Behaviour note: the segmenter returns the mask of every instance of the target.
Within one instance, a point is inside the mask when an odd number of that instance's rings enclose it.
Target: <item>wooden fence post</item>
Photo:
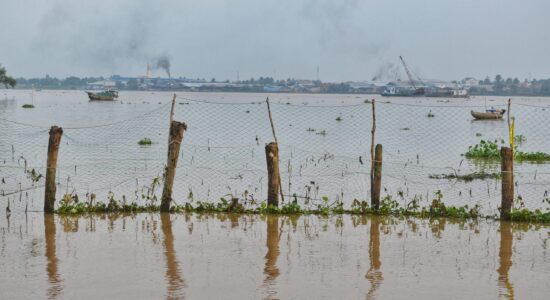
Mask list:
[[[160,210],[163,212],[169,212],[172,199],[172,192],[173,186],[179,154],[180,148],[183,138],[184,132],[187,128],[186,124],[183,122],[172,121],[170,128],[167,161],[165,172],[165,178],[161,202]]]
[[[280,188],[280,181],[278,149],[278,145],[275,141],[265,145],[268,176],[268,191],[267,204],[273,206],[278,207],[278,196]]]
[[[502,159],[501,163],[502,185],[501,209],[500,214],[501,219],[509,220],[514,196],[513,169],[513,152],[511,148],[507,147],[501,147],[501,155]]]
[[[373,167],[373,177],[371,189],[371,207],[376,210],[380,209],[379,208],[380,202],[380,196],[382,177],[382,160],[383,154],[382,156],[383,151],[381,144],[377,144],[375,150],[374,162]]]
[[[53,213],[55,208],[56,186],[56,169],[58,154],[59,147],[61,139],[63,132],[62,128],[57,126],[52,126],[49,133],[49,138],[47,158],[45,191],[44,206],[44,212],[49,213]]]

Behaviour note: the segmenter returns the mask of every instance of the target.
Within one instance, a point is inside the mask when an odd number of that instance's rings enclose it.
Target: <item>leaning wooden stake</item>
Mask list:
[[[514,195],[513,172],[513,152],[511,148],[507,147],[501,147],[501,155],[502,159],[501,163],[502,181],[502,188],[501,209],[500,213],[501,219],[506,220],[510,220],[510,216],[513,200]]]
[[[46,180],[45,187],[44,212],[49,213],[54,212],[56,191],[56,169],[58,154],[59,147],[61,139],[63,132],[62,128],[57,126],[52,126],[49,133],[49,138],[47,158]]]
[[[183,139],[184,132],[187,128],[186,124],[183,122],[172,121],[170,128],[170,136],[169,140],[168,151],[167,163],[165,171],[165,178],[162,196],[161,201],[161,205],[160,210],[163,212],[169,212],[172,199],[172,191],[180,149],[181,144]]]
[[[273,206],[278,207],[278,195],[281,188],[280,182],[278,150],[278,146],[276,142],[271,142],[265,146],[266,157],[268,176],[268,193],[267,204]]]
[[[267,96],[266,101],[268,110],[268,114],[271,126],[273,137],[276,144],[278,145],[278,141],[276,136],[275,129],[273,121],[270,106],[269,99]],[[284,203],[284,196],[282,188],[282,185],[280,185],[280,190],[279,190],[282,202]],[[277,172],[279,175],[278,165],[277,163]],[[278,178],[279,183],[281,182],[280,175],[279,176],[279,180]]]
[[[373,173],[373,181],[371,192],[371,207],[376,210],[380,209],[379,208],[380,202],[380,196],[382,177],[382,144],[377,144],[375,150],[374,164]]]

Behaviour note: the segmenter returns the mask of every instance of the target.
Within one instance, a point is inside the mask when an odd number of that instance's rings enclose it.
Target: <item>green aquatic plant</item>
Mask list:
[[[468,151],[463,154],[466,158],[471,159],[501,159],[501,150],[500,146],[505,145],[505,141],[503,140],[498,141],[498,140],[491,141],[485,140],[481,140],[480,143],[473,146],[469,146]],[[524,161],[529,162],[541,162],[550,161],[550,154],[542,152],[524,152],[519,150],[517,145],[514,150],[514,159],[520,162]]]
[[[24,104],[23,103],[22,108],[33,108],[36,107],[32,104]]]
[[[498,219],[497,215],[489,215],[485,216],[480,213],[481,207],[478,203],[472,207],[467,205],[461,206],[446,205],[443,200],[444,197],[440,189],[433,194],[433,198],[428,206],[420,206],[422,196],[415,195],[412,200],[402,206],[390,195],[385,195],[381,200],[379,210],[374,210],[369,207],[368,201],[355,199],[349,208],[346,208],[341,200],[337,200],[331,203],[329,197],[322,197],[321,202],[311,208],[299,204],[296,197],[288,203],[283,203],[279,206],[267,205],[266,201],[252,203],[229,194],[221,198],[216,202],[202,201],[188,202],[182,205],[176,204],[171,206],[170,211],[174,213],[188,212],[205,213],[271,214],[295,215],[310,214],[328,215],[332,214],[339,215],[343,214],[364,215],[390,215],[400,217],[437,218],[443,217],[461,219],[493,218]],[[124,194],[121,200],[117,200],[114,194],[110,192],[106,202],[80,202],[76,193],[63,195],[56,212],[60,214],[116,213],[160,212],[160,206],[151,201],[144,204],[127,203]],[[535,222],[539,223],[550,222],[550,207],[544,212],[540,209],[532,210],[526,209],[520,196],[518,196],[512,209],[511,216],[513,221]],[[404,195],[400,196],[405,200]]]
[[[344,120],[343,119],[341,116],[340,116],[338,116],[335,120],[339,122]]]
[[[496,159],[500,158],[500,149],[499,144],[497,140],[491,141],[482,139],[479,143],[473,146],[469,146],[468,151],[463,155],[467,158],[479,158]],[[504,140],[501,140],[500,144],[504,144]]]
[[[151,139],[148,138],[144,138],[138,141],[138,143],[139,145],[143,146],[147,145],[151,145],[152,143]]]
[[[550,154],[542,152],[525,152],[518,151],[514,152],[514,158],[519,161],[524,161],[539,162],[550,161]]]
[[[538,222],[545,223],[550,222],[550,211],[544,212],[539,209],[535,209],[534,211],[524,208],[521,209],[513,208],[510,214],[510,221],[533,222]]]
[[[428,118],[432,118],[436,116],[431,112],[433,111],[430,110],[427,115]]]
[[[524,143],[527,139],[524,135],[520,134],[514,137],[514,142],[518,145],[520,145]]]

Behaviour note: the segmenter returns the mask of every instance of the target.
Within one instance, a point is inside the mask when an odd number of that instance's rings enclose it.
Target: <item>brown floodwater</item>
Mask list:
[[[18,213],[0,217],[0,299],[157,299],[161,298],[216,299],[359,299],[498,299],[547,299],[550,294],[550,255],[549,251],[550,225],[500,223],[488,220],[464,221],[445,219],[400,219],[391,217],[341,216],[275,216],[212,214],[150,214],[120,215],[110,214],[81,217]]]

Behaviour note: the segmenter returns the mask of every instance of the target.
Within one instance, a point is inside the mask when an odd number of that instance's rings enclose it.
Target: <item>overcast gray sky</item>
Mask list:
[[[423,78],[458,79],[468,76],[480,78],[498,73],[504,76],[550,78],[550,1],[546,0],[417,0],[342,0],[338,1],[322,0],[164,0],[148,1],[126,0],[47,0],[0,0],[0,62],[14,76],[80,76],[117,74],[135,76],[144,74],[147,62],[163,55],[171,58],[172,76],[198,77],[236,80],[238,71],[241,79],[263,76],[306,78],[315,79],[318,65],[321,80],[328,81],[367,80],[390,63],[397,64],[399,54],[403,56],[414,71]],[[165,76],[158,69],[154,75]]]

